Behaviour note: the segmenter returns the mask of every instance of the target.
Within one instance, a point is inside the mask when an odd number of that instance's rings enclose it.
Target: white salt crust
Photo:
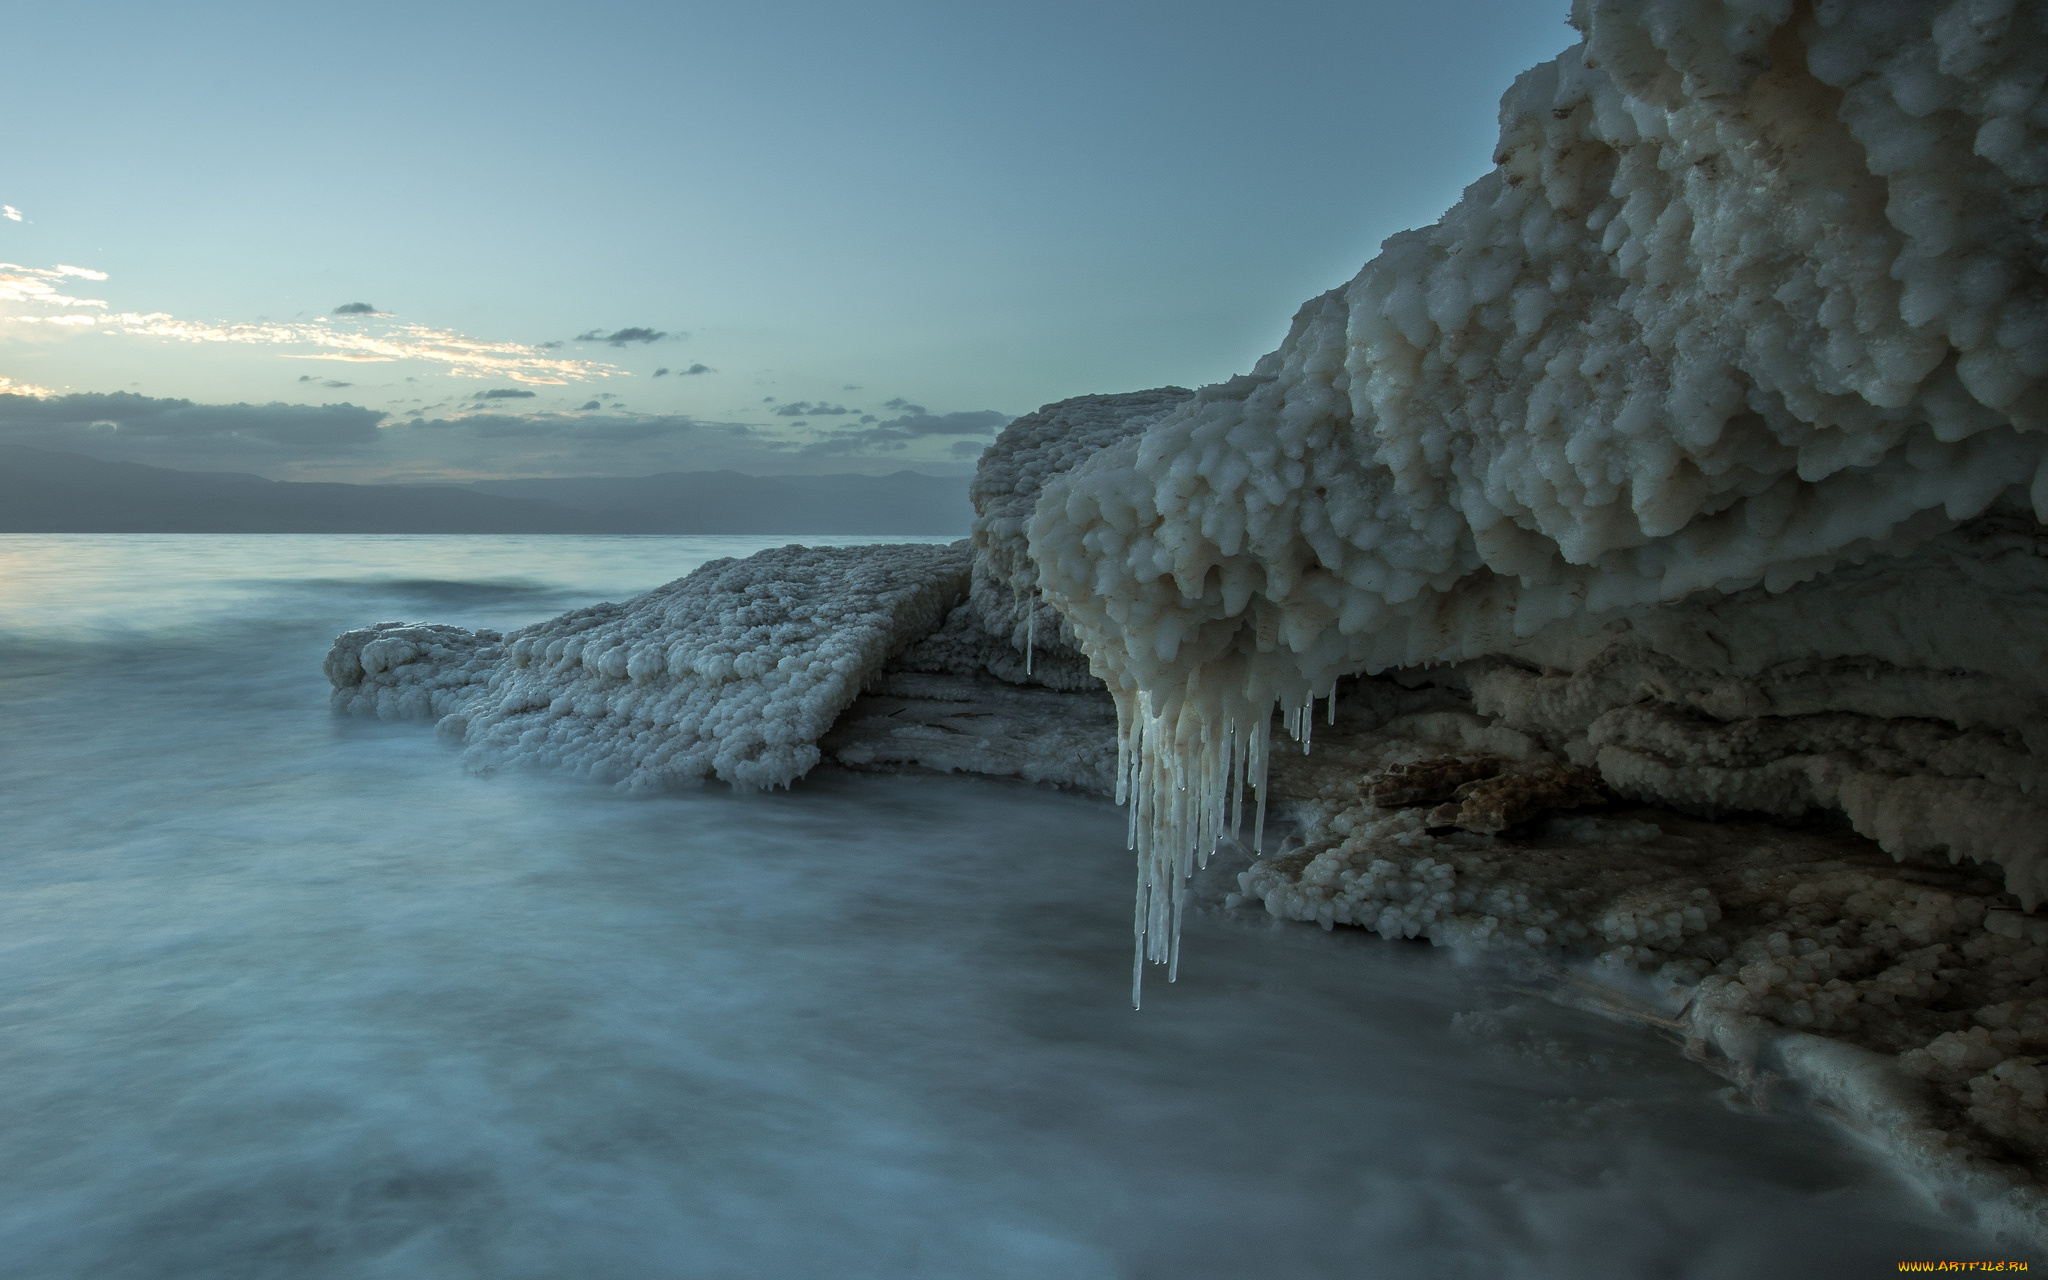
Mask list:
[[[1044,485],[1111,444],[1131,438],[1194,394],[1184,388],[1165,387],[1132,393],[1083,396],[1049,404],[1010,423],[980,458],[968,492],[976,513],[969,532],[975,556],[969,603],[908,660],[913,669],[967,673],[986,670],[1014,683],[1034,683],[1062,689],[1098,689],[1101,683],[1089,674],[1064,618],[1040,598],[1036,567],[1029,559],[1025,528]]]
[[[983,456],[970,492],[978,511],[969,542],[948,548],[878,546],[814,551],[793,547],[714,565],[633,601],[585,610],[507,636],[428,624],[386,623],[340,636],[326,662],[338,711],[390,718],[440,718],[442,732],[464,739],[477,766],[506,761],[559,766],[637,787],[714,776],[743,785],[787,785],[823,758],[851,768],[974,772],[1105,793],[1113,787],[1115,709],[1079,654],[1064,641],[1058,616],[1038,600],[1022,527],[1043,483],[1113,441],[1129,437],[1193,393],[1162,389],[1052,403],[1013,422]]]
[[[817,740],[899,651],[933,630],[966,593],[970,553],[964,541],[950,546],[884,545],[847,548],[784,547],[741,560],[714,560],[684,578],[623,603],[599,605],[505,635],[389,622],[339,636],[326,661],[336,710],[389,718],[439,717],[438,731],[462,739],[473,764],[520,763],[555,767],[639,789],[715,777],[742,787],[788,786],[820,760]]]
[[[1240,895],[1282,918],[1367,928],[1527,962],[1584,966],[1604,987],[1644,999],[1592,1003],[1683,1036],[1689,1051],[1766,1103],[1779,1076],[1871,1136],[1967,1217],[2028,1242],[2048,1242],[2048,1207],[2024,1167],[2047,1155],[2048,923],[2020,914],[1983,874],[1902,845],[1903,866],[1851,835],[1697,818],[1734,810],[1790,818],[1841,804],[1837,793],[1909,762],[1933,777],[1992,779],[2023,795],[2040,714],[2026,675],[2041,628],[2031,514],[1993,513],[1897,557],[1875,557],[1787,590],[1708,594],[1570,639],[1553,668],[1502,657],[1342,683],[1341,714],[1309,755],[1288,749],[1273,758],[1274,800],[1300,838],[1240,877]],[[796,547],[716,564],[650,595],[503,636],[421,624],[386,624],[341,636],[327,662],[342,711],[433,717],[468,737],[494,690],[547,698],[473,759],[551,762],[640,785],[720,773],[717,737],[771,718],[788,739],[768,766],[821,758],[852,768],[961,770],[1097,791],[1116,784],[1117,710],[1107,695],[1023,686],[1022,651],[963,601],[932,634],[946,593],[960,593],[963,549],[877,547],[813,554]],[[1623,799],[1685,804],[1696,817],[1627,807],[1556,814],[1498,836],[1438,827],[1429,804],[1383,810],[1363,801],[1359,787],[1391,766],[1446,757],[1489,760],[1514,775],[1597,761]],[[838,716],[788,714],[805,698],[773,697],[757,673],[812,671],[827,647],[870,675],[806,695],[822,708],[865,688]],[[706,709],[679,747],[687,769],[648,772],[649,750],[688,720],[635,716],[618,695],[635,691],[659,706]],[[1959,628],[1988,638],[1973,671],[1940,670],[1924,659]],[[1067,406],[1051,406],[984,458],[984,469],[1005,466],[1008,442],[1040,448]],[[1843,635],[1871,635],[1878,657],[1814,659]],[[987,530],[974,569],[990,578],[994,550],[1016,548],[1014,529]],[[798,618],[851,619],[852,637],[787,625]],[[636,681],[630,633],[663,667]],[[1013,602],[1032,589],[1012,558]],[[691,655],[674,681],[663,679],[677,651]],[[720,672],[733,674],[706,690],[698,666]],[[517,669],[508,652],[523,640],[530,660]],[[1138,919],[1164,937],[1170,921]]]
[[[1577,0],[1578,46],[1521,76],[1503,100],[1497,162],[1434,227],[1394,236],[1352,282],[1305,305],[1278,351],[1045,485],[1027,532],[1041,587],[1117,700],[1142,871],[1138,922],[1144,955],[1171,962],[1177,886],[1231,823],[1232,792],[1260,781],[1272,708],[1305,729],[1304,708],[1346,675],[1501,655],[1545,680],[1572,675],[1616,643],[1632,653],[1701,648],[1661,619],[1680,600],[1713,613],[1725,639],[1758,627],[1770,643],[1730,646],[1708,673],[1735,682],[1797,667],[1809,715],[1858,714],[1835,696],[1854,674],[1932,708],[1949,727],[1929,736],[1843,721],[1744,745],[1641,718],[1610,720],[1586,742],[1615,786],[1709,805],[1838,808],[1896,851],[1936,849],[1998,863],[2030,906],[2044,890],[2032,739],[2041,699],[2038,519],[2048,515],[2048,96],[2048,8],[1997,1]],[[2013,697],[2019,713],[1974,726],[1940,712],[1943,689],[1979,703]],[[1989,550],[1953,531],[2002,505]]]

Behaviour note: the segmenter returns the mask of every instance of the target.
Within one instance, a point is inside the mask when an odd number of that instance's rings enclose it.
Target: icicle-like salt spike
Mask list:
[[[1255,795],[1255,810],[1253,834],[1253,850],[1262,852],[1267,793],[1266,784],[1268,753],[1270,745],[1270,713],[1253,725],[1251,777]]]
[[[1334,726],[1336,720],[1337,692],[1337,682],[1333,679],[1327,699],[1327,725]]]
[[[1223,736],[1231,745],[1231,828],[1232,832],[1245,830],[1245,744],[1237,736],[1237,723],[1228,719],[1223,724]]]
[[[1253,692],[1191,687],[1160,702],[1149,690],[1119,690],[1118,797],[1128,808],[1127,843],[1136,855],[1138,881],[1134,912],[1133,1005],[1139,1007],[1145,963],[1166,964],[1169,982],[1177,979],[1180,931],[1194,873],[1224,840],[1242,833],[1247,785],[1252,790],[1252,850],[1262,851],[1275,711],[1282,725],[1309,749],[1315,708],[1313,693],[1261,698]]]
[[[1264,781],[1253,765],[1256,737],[1245,738],[1236,716],[1209,717],[1182,701],[1161,709],[1144,692],[1120,695],[1120,773],[1131,816],[1130,841],[1136,855],[1138,882],[1134,913],[1134,1007],[1140,1007],[1144,963],[1166,963],[1170,981],[1177,977],[1180,932],[1192,874],[1233,828],[1242,805],[1241,786],[1247,779],[1258,785]],[[1230,804],[1233,782],[1240,788],[1235,811]]]
[[[1038,601],[1038,595],[1035,590],[1032,595],[1026,598],[1027,622],[1027,635],[1025,673],[1028,677],[1032,672],[1033,656],[1035,645],[1035,623]]]
[[[1130,730],[1121,735],[1120,758],[1117,799],[1120,804],[1134,801],[1134,795],[1139,753],[1143,730],[1142,716],[1133,712],[1126,704],[1134,699],[1128,696],[1118,699],[1120,719],[1129,716]]]

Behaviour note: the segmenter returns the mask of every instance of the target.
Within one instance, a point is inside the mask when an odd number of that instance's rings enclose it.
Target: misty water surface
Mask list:
[[[1505,980],[1421,947],[1203,908],[1189,924],[1179,985],[1151,980],[1143,1013],[1128,1009],[1131,871],[1120,812],[1097,800],[972,779],[817,776],[790,793],[734,794],[721,786],[646,800],[532,773],[471,776],[428,729],[331,718],[318,662],[337,629],[400,617],[505,627],[658,584],[715,555],[742,554],[779,540],[687,538],[7,537],[0,552],[0,1275],[64,1277],[861,1277],[1866,1275],[1909,1257],[1990,1256],[1864,1155],[1810,1121],[1731,1111],[1721,1085],[1648,1037],[1525,1000]]]

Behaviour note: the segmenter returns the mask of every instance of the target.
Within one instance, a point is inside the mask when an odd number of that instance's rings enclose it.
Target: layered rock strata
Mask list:
[[[1488,672],[1478,667],[1341,683],[1337,724],[1319,726],[1312,753],[1277,752],[1270,771],[1276,812],[1289,826],[1286,842],[1238,875],[1235,900],[1288,920],[1417,938],[1532,972],[1553,997],[1665,1033],[1690,1056],[1734,1080],[1760,1107],[1802,1096],[1884,1148],[1967,1219],[2032,1245],[2048,1239],[2048,1203],[2034,1174],[2048,1153],[2048,921],[2024,911],[1991,867],[1924,853],[1890,854],[1840,821],[1799,824],[1725,812],[1712,820],[1656,805],[1595,782],[1533,735],[1474,709]]]

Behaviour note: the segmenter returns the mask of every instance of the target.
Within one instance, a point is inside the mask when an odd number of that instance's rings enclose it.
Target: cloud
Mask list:
[[[838,435],[800,447],[800,452],[807,457],[820,458],[858,455],[874,449],[899,451],[906,448],[906,444],[887,442],[876,444],[847,435]]]
[[[0,216],[15,222],[20,222],[24,220],[21,212],[12,205],[0,205]]]
[[[934,415],[924,412],[921,406],[907,405],[920,411],[870,425],[863,423],[846,425],[829,436],[800,448],[805,456],[851,456],[876,451],[892,452],[906,450],[914,443],[951,436],[992,436],[1012,419],[996,411],[973,411]],[[983,445],[962,440],[949,447],[951,456],[964,456],[963,444],[978,454]]]
[[[959,475],[982,442],[970,421],[1002,415],[948,415],[941,421],[970,429],[952,437],[893,424],[881,428],[843,428],[821,441],[793,425],[757,426],[674,415],[637,414],[591,399],[577,411],[528,411],[523,398],[493,401],[467,399],[397,415],[355,405],[207,404],[127,393],[51,395],[0,378],[0,442],[186,470],[251,472],[278,479],[362,482],[454,480],[512,476],[647,475],[667,471],[732,470],[756,474],[850,470],[897,470],[913,458],[918,468]]]
[[[576,342],[603,342],[617,348],[623,348],[633,343],[650,344],[666,339],[672,335],[646,327],[629,327],[616,330],[608,334],[596,329],[577,335]]]
[[[473,399],[484,400],[494,400],[535,398],[536,393],[529,390],[505,388],[495,388],[476,393]]]
[[[10,263],[0,263],[0,303],[27,303],[66,308],[106,308],[106,301],[74,297],[58,292],[57,285],[68,277],[101,282],[108,278],[105,273],[63,264],[50,268],[32,268]]]
[[[381,311],[371,304],[364,302],[350,302],[335,308],[332,314],[340,316],[381,316],[389,313]]]
[[[922,415],[929,412],[924,406],[912,403],[899,397],[885,402],[883,408],[908,415]]]
[[[671,373],[670,369],[666,367],[659,367],[654,372],[652,376],[656,378],[667,376]]]
[[[500,475],[645,475],[666,471],[787,469],[791,451],[741,425],[700,421],[683,415],[631,415],[607,411],[576,415],[549,413],[483,413],[441,418],[416,417],[387,424],[382,431],[385,474],[416,478]]]
[[[717,372],[710,367],[701,363],[694,363],[678,372],[678,376],[696,376]]]
[[[0,374],[0,397],[15,396],[38,398],[46,398],[56,394],[46,388],[16,381]]]
[[[785,417],[828,416],[841,416],[855,414],[858,410],[824,402],[814,403],[799,401],[782,405],[772,411],[775,415]]]
[[[118,392],[37,397],[0,393],[0,439],[10,443],[186,469],[244,470],[357,454],[376,445],[385,413],[348,404],[315,406],[278,403],[211,405]]]
[[[550,356],[527,344],[490,341],[416,324],[377,326],[353,322],[338,326],[324,316],[304,323],[207,323],[182,320],[165,313],[108,313],[106,301],[62,294],[57,286],[68,277],[103,282],[107,273],[63,264],[48,268],[31,268],[0,262],[0,323],[51,325],[78,331],[192,342],[311,348],[277,353],[283,358],[369,363],[415,360],[438,364],[451,376],[506,379],[531,385],[554,385],[609,376],[619,371],[610,364]],[[32,308],[7,314],[9,305]]]
[[[352,387],[353,383],[328,379],[319,381],[320,385],[329,389],[338,389]],[[297,381],[301,383],[310,383],[317,380],[311,375],[301,375]]]
[[[921,412],[885,421],[871,428],[873,432],[896,431],[909,436],[980,435],[994,435],[1012,420],[1011,416],[990,410],[933,415]]]

